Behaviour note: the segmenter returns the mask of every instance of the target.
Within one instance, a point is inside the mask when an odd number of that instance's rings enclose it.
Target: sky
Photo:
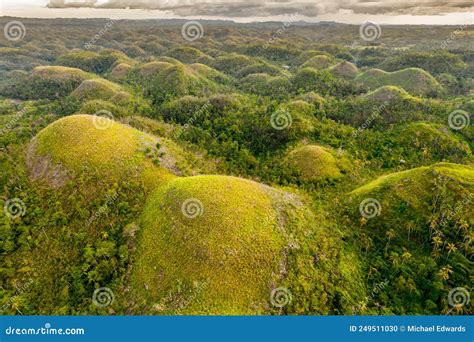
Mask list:
[[[86,18],[99,17],[135,19],[191,18],[200,19],[227,19],[241,22],[264,21],[283,21],[289,17],[311,22],[320,21],[332,21],[357,24],[367,21],[374,21],[381,24],[436,24],[459,25],[474,24],[474,0],[318,0],[209,0],[65,0],[0,0],[0,16],[36,17],[49,18],[61,17],[66,18]]]

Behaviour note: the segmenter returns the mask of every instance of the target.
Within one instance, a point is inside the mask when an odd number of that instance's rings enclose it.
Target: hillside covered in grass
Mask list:
[[[105,19],[70,20],[22,20],[29,32],[21,41],[0,40],[0,205],[0,314],[47,315],[413,315],[472,314],[472,306],[453,302],[453,291],[468,291],[472,288],[474,207],[473,53],[472,48],[473,27],[468,26],[444,49],[439,45],[452,34],[452,27],[413,26],[413,32],[400,26],[384,26],[382,39],[370,42],[361,39],[358,25],[296,23],[282,30],[279,22],[244,24],[202,21],[204,35],[194,41],[182,36],[183,21],[114,21],[113,27],[91,40],[107,23]],[[0,18],[1,25],[12,18]]]

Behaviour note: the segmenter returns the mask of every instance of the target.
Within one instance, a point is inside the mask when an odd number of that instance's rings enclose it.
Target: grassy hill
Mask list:
[[[396,314],[408,314],[414,312],[429,312],[433,310],[442,310],[446,312],[450,309],[446,302],[445,289],[451,286],[468,286],[468,278],[472,276],[472,263],[468,258],[470,247],[465,243],[469,236],[473,221],[473,207],[471,203],[474,192],[474,169],[469,166],[445,163],[434,165],[386,175],[357,189],[350,193],[352,216],[360,218],[360,224],[355,230],[356,239],[361,242],[361,249],[366,250],[368,270],[375,269],[372,275],[375,283],[386,278],[390,287],[385,294],[379,298],[383,308]],[[390,302],[400,300],[411,304],[405,307],[392,307]],[[384,259],[374,257],[379,253],[385,255]],[[425,279],[430,280],[430,285],[426,284]]]
[[[280,30],[280,23],[236,23],[205,21],[205,36],[190,43],[182,37],[182,21],[116,21],[113,28],[90,41],[108,22],[104,20],[20,19],[28,29],[24,40],[0,42],[0,217],[0,314],[16,315],[171,315],[175,314],[326,315],[409,315],[472,314],[472,306],[452,305],[448,298],[452,288],[472,288],[473,170],[472,78],[474,67],[468,26],[450,42],[448,50],[440,47],[453,31],[449,26],[384,26],[380,39],[371,43],[360,41],[353,25],[299,22]],[[107,305],[97,305],[97,290],[106,288],[111,296]]]
[[[33,179],[42,179],[54,186],[61,186],[71,177],[79,177],[83,174],[95,181],[109,183],[132,177],[141,179],[145,184],[152,186],[165,180],[172,178],[172,171],[177,172],[173,157],[166,156],[165,152],[167,148],[165,141],[142,133],[130,127],[117,123],[106,116],[74,115],[57,121],[40,132],[30,145],[29,156],[30,169]]]
[[[388,72],[378,69],[372,69],[365,72],[356,77],[356,82],[361,84],[370,89],[375,89],[384,86],[396,86],[402,88],[413,95],[429,96],[435,94],[441,90],[441,87],[434,77],[424,70],[417,68],[409,68],[392,72]]]
[[[343,173],[341,171],[346,170],[350,164],[348,160],[344,157],[338,158],[334,152],[320,146],[312,145],[307,145],[295,149],[290,152],[287,157],[288,164],[297,171],[303,181],[320,181],[333,179],[337,179],[343,177]]]
[[[281,278],[280,267],[283,249],[287,243],[270,196],[267,189],[259,184],[236,178],[217,176],[199,176],[173,181],[155,192],[148,202],[143,215],[143,231],[132,277],[133,290],[142,298],[147,298],[149,303],[162,303],[161,310],[177,310],[193,296],[192,303],[184,308],[183,313],[214,314],[240,314],[261,312],[269,295],[269,288]]]

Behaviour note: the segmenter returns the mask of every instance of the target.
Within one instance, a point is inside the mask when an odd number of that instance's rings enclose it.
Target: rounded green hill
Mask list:
[[[418,100],[409,94],[403,89],[399,87],[395,86],[383,86],[379,88],[364,95],[363,96],[364,98],[375,102],[383,102],[387,101],[389,102],[399,100]]]
[[[328,56],[324,55],[317,55],[311,58],[301,65],[301,68],[310,67],[318,70],[323,69],[325,69],[331,67],[334,63],[332,58]]]
[[[233,177],[219,176],[198,176],[187,178],[175,179],[157,190],[150,198],[143,213],[143,231],[132,277],[132,288],[139,303],[159,303],[157,310],[195,314],[247,314],[260,312],[268,301],[272,284],[280,278],[282,251],[286,243],[267,187],[257,183]]]
[[[175,48],[167,52],[167,56],[174,58],[182,62],[187,64],[194,63],[201,57],[205,56],[205,54],[201,51],[195,48],[188,46],[182,46]]]
[[[424,70],[417,68],[409,68],[393,72],[388,72],[378,69],[371,69],[363,73],[356,77],[356,81],[361,84],[370,89],[375,89],[387,85],[396,86],[404,89],[412,95],[423,95],[421,96],[433,95],[441,91],[441,87],[437,80],[434,77]]]
[[[98,78],[94,79],[88,80],[83,81],[79,87],[74,90],[71,94],[74,98],[81,100],[91,100],[95,99],[100,100],[109,100],[113,98],[117,93],[121,92],[121,87],[118,85],[104,79]]]
[[[107,72],[115,63],[126,62],[130,59],[124,54],[122,52],[110,49],[105,49],[98,53],[90,51],[76,50],[71,51],[61,56],[57,59],[57,63],[64,66],[78,68],[85,71],[101,74]]]
[[[395,156],[397,149],[402,153],[399,158],[409,160],[415,155],[420,156],[414,160],[418,162],[425,160],[442,161],[446,161],[458,163],[470,160],[472,157],[472,153],[468,144],[460,137],[455,134],[447,127],[439,124],[423,122],[417,122],[398,127],[388,132],[391,139],[390,145],[393,146],[393,153]]]
[[[337,179],[343,176],[342,172],[345,168],[348,162],[345,158],[338,160],[331,151],[323,147],[315,145],[307,145],[295,149],[288,154],[287,159],[288,165],[293,168],[299,173],[300,177],[303,181],[319,181],[327,179]]]
[[[27,98],[43,98],[54,99],[68,95],[84,81],[98,77],[93,74],[88,73],[79,69],[59,66],[41,66],[35,68],[29,75],[25,82],[25,84],[21,85],[21,93],[25,94]]]
[[[394,314],[410,314],[416,312],[437,312],[452,309],[446,302],[449,290],[455,286],[466,286],[471,283],[472,273],[472,263],[469,259],[472,249],[468,242],[472,239],[472,228],[474,224],[474,167],[447,163],[440,163],[430,166],[422,167],[383,176],[357,189],[349,194],[348,212],[355,241],[366,254],[365,260],[367,277],[375,284],[386,279],[388,287],[383,291],[391,296],[378,296],[378,307],[375,312]],[[404,304],[402,308],[393,304],[392,296]],[[375,274],[370,274],[370,269],[376,270]]]
[[[389,226],[392,221],[397,221],[404,217],[409,221],[411,217],[423,218],[427,221],[419,223],[428,224],[428,218],[441,220],[449,211],[454,210],[457,201],[462,202],[463,199],[474,196],[474,167],[449,163],[439,163],[434,165],[422,167],[383,176],[357,189],[350,193],[351,197],[356,199],[371,198],[376,199],[380,204],[382,213],[377,220],[379,225],[384,222]],[[444,201],[445,208],[435,208],[447,210],[439,212],[439,216],[434,215],[432,204],[436,196],[440,196],[437,200],[440,207]],[[462,210],[472,213],[473,209],[472,205],[468,205]],[[464,217],[473,222],[474,215]],[[442,192],[437,193],[437,189]],[[462,211],[457,214],[462,215]]]
[[[346,61],[342,61],[342,62],[330,67],[329,70],[334,76],[343,78],[352,79],[358,75],[359,71],[356,65],[350,62]]]
[[[129,64],[125,63],[120,63],[113,68],[110,73],[110,78],[114,81],[118,82],[122,81],[127,78],[128,74],[131,72],[132,68]]]
[[[173,169],[173,165],[167,162],[156,150],[159,139],[143,133],[128,126],[116,122],[110,119],[105,116],[74,115],[56,121],[44,129],[33,139],[29,149],[28,162],[31,173],[33,179],[41,178],[54,186],[60,186],[70,178],[84,174],[96,181],[114,182],[124,177],[138,177],[152,187],[162,181],[173,177],[170,171],[164,168],[155,166],[157,160],[163,166],[170,164],[168,169]]]
[[[160,103],[166,100],[177,96],[190,95],[198,95],[209,90],[215,90],[218,84],[205,76],[213,77],[217,74],[211,74],[212,69],[205,67],[195,67],[195,69],[179,62],[173,64],[166,62],[152,62],[139,67],[139,76],[142,80],[145,92],[151,96],[155,102]],[[203,73],[209,73],[204,76]]]

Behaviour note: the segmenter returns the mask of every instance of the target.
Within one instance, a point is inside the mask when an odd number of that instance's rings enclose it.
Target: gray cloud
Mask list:
[[[127,0],[49,0],[48,7],[53,8],[91,8],[114,9],[140,9],[168,11],[178,16],[209,16],[232,17],[261,17],[297,13],[310,17],[314,17],[320,14],[333,14],[343,11],[347,11],[359,14],[389,14],[436,15],[455,12],[465,12],[474,10],[474,4],[472,0],[359,0],[298,0],[294,1],[282,0],[265,1],[235,0],[137,0],[133,1]]]

